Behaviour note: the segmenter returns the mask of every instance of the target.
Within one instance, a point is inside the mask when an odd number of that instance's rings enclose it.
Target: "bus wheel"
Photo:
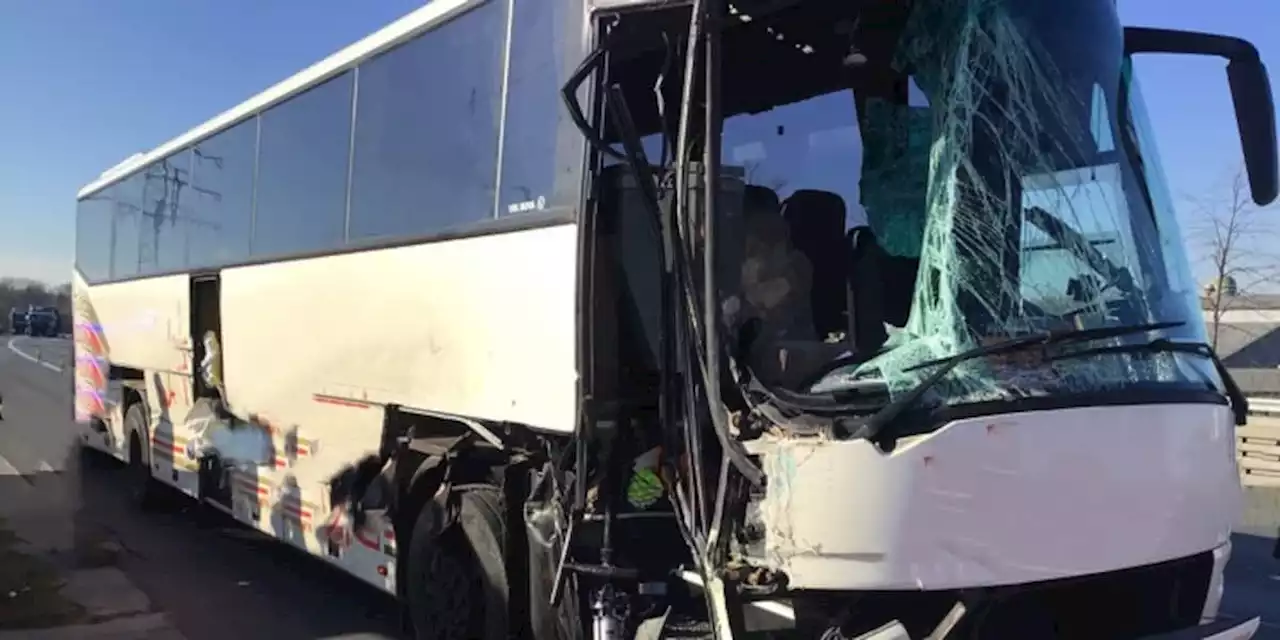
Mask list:
[[[135,403],[127,409],[124,423],[125,431],[130,434],[129,449],[129,457],[127,469],[130,501],[138,508],[145,511],[154,509],[159,504],[159,483],[152,477],[148,448],[143,446],[143,435],[146,422],[144,409],[141,403]]]
[[[486,640],[506,637],[506,604],[507,582],[504,570],[493,568],[504,566],[499,539],[501,520],[498,532],[487,526],[471,527],[458,523],[436,536],[433,531],[433,518],[429,509],[423,509],[414,528],[411,541],[405,591],[416,640]],[[491,516],[502,517],[497,509],[497,491],[475,490],[460,495],[462,518],[469,511],[492,523]]]

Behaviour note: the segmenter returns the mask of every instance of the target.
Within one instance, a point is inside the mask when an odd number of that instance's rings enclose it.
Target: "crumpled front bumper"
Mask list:
[[[1141,637],[1133,640],[1248,640],[1254,637],[1261,624],[1259,616],[1246,620],[1224,620],[1192,627],[1169,633]],[[894,623],[850,640],[923,640],[910,637],[899,624]],[[946,638],[944,634],[937,637]]]

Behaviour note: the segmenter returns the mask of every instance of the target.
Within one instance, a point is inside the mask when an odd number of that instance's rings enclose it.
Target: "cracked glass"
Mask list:
[[[737,353],[755,377],[770,385],[801,392],[831,392],[874,383],[896,398],[934,371],[925,364],[991,342],[1034,332],[1159,323],[1183,323],[1161,331],[1087,342],[1080,349],[1160,338],[1204,343],[1197,294],[1123,40],[1112,0],[1084,0],[1067,5],[1030,0],[939,0],[914,3],[887,65],[898,75],[894,91],[871,91],[853,81],[802,100],[727,118],[724,124],[723,162],[742,169],[746,183],[740,280],[724,302],[726,319],[746,346]],[[1031,397],[1145,391],[1176,393],[1220,388],[1211,364],[1201,356],[1147,351],[1046,359],[1037,353],[975,359],[959,366],[932,389],[932,405],[953,405]],[[877,280],[876,295],[858,294],[859,278]],[[874,271],[857,255],[878,255]]]

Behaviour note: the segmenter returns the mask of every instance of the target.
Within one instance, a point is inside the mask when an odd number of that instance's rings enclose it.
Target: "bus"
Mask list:
[[[74,282],[74,410],[85,447],[120,460],[139,508],[192,499],[397,597],[414,638],[990,638],[1252,637],[1260,621],[1216,619],[1240,496],[1233,425],[1243,423],[1248,404],[1206,341],[1194,281],[1132,63],[1139,54],[1201,55],[1224,59],[1254,201],[1269,204],[1277,193],[1275,115],[1266,71],[1254,46],[1236,37],[1120,26],[1114,0],[1045,3],[1031,0],[436,0],[170,141],[112,167],[78,193]]]

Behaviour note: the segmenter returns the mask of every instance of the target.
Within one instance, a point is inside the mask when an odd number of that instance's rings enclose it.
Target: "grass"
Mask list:
[[[60,594],[63,583],[55,569],[46,561],[36,556],[21,552],[22,540],[6,528],[4,521],[0,518],[0,629],[37,628],[61,626],[81,621],[85,615],[81,607]]]

